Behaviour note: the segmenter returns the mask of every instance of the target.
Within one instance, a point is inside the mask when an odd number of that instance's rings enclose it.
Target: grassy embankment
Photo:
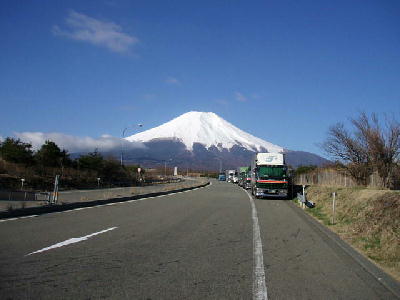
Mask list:
[[[316,207],[312,209],[306,209],[306,211],[328,227],[355,248],[373,261],[387,272],[400,281],[400,191],[375,190],[364,188],[350,188],[318,186],[311,186],[307,188],[307,199],[316,203]],[[332,192],[337,192],[336,201],[335,224],[332,224]]]

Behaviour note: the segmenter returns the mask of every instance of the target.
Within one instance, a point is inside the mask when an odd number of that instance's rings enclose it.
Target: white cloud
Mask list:
[[[165,81],[167,83],[173,85],[181,85],[181,82],[176,78],[172,77],[168,77]]]
[[[79,152],[94,151],[96,148],[100,151],[107,151],[119,149],[121,148],[121,143],[123,141],[124,149],[145,148],[145,145],[139,142],[131,142],[108,135],[103,135],[99,138],[84,137],[80,137],[58,133],[27,132],[18,132],[13,134],[22,140],[22,141],[31,143],[35,150],[39,149],[46,140],[50,140],[56,143],[60,148],[68,150],[70,152]]]
[[[235,94],[236,100],[237,100],[241,102],[246,102],[248,100],[246,96],[245,97],[242,93],[238,92],[235,92]]]
[[[121,27],[113,22],[101,21],[83,14],[73,11],[71,11],[66,19],[67,29],[61,29],[58,25],[53,26],[53,34],[66,37],[75,40],[88,42],[97,46],[103,46],[114,52],[121,53],[127,53],[131,48],[140,41],[137,38],[133,36],[123,32]]]

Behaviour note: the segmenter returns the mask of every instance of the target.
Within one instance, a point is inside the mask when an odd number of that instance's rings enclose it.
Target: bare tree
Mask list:
[[[349,174],[358,184],[365,185],[368,177],[372,172],[372,167],[366,150],[363,141],[349,133],[344,127],[343,123],[337,123],[337,124],[329,128],[327,140],[322,145],[322,147],[326,153],[335,159],[343,163],[343,165]]]
[[[357,130],[356,132],[364,142],[371,162],[375,171],[377,172],[382,180],[384,187],[390,187],[392,175],[400,154],[400,124],[394,120],[389,120],[387,117],[383,129],[375,114],[372,114],[370,119],[365,113],[362,113],[358,119],[352,121]]]
[[[351,134],[344,126],[341,122],[329,128],[327,140],[321,145],[327,154],[343,163],[349,174],[356,180],[358,184],[367,185],[369,176],[375,171],[378,173],[382,180],[384,187],[389,187],[391,178],[394,170],[397,166],[400,152],[400,126],[398,122],[387,119],[383,129],[378,119],[374,113],[369,118],[365,113],[361,113],[359,117],[355,119],[350,119],[355,129]]]

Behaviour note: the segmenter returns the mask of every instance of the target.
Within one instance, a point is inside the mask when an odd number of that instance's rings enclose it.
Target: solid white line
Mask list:
[[[13,218],[11,218],[0,220],[0,223],[4,222],[17,220],[31,218],[37,217],[39,215],[28,215],[30,216],[25,216]]]
[[[268,299],[264,266],[263,259],[262,241],[261,240],[260,229],[258,220],[257,211],[254,201],[250,194],[246,191],[245,191],[248,196],[250,200],[252,210],[253,228],[253,248],[254,270],[253,293],[253,300],[264,300]]]
[[[52,212],[44,214],[42,215],[53,214],[58,214],[69,213],[75,211],[83,210],[98,207],[109,206],[121,204],[125,203],[129,203],[141,201],[168,196],[181,193],[185,193],[194,191],[202,188],[206,188],[211,186],[213,182],[210,182],[209,185],[181,192],[177,192],[164,195],[156,196],[149,197],[132,200],[117,202],[92,206],[73,209],[71,210],[62,211],[58,212]],[[39,216],[41,215],[34,215],[30,216],[21,217],[5,219],[0,220],[0,223],[10,221],[19,220],[19,219],[35,217]]]
[[[113,227],[97,232],[81,237],[77,238],[72,238],[59,243],[53,245],[25,255],[25,256],[29,256],[33,254],[39,253],[53,249],[65,246],[83,241],[84,241],[94,236],[113,230],[117,228],[118,227]]]
[[[39,215],[32,215],[28,216],[21,217],[18,219],[23,219],[36,217]]]
[[[6,219],[0,220],[0,222],[4,222],[16,220],[19,218],[10,218]]]

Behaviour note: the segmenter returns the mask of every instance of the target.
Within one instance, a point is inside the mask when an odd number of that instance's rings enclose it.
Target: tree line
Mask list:
[[[73,160],[65,149],[61,149],[57,144],[52,141],[48,140],[36,151],[34,151],[31,144],[12,137],[7,137],[4,141],[0,142],[0,158],[2,163],[0,166],[0,173],[5,173],[11,175],[28,177],[27,182],[30,182],[32,188],[48,188],[52,183],[52,178],[57,174],[61,176],[64,186],[72,188],[83,188],[96,187],[100,181],[102,186],[128,186],[135,182],[138,178],[137,169],[137,165],[122,166],[118,161],[111,157],[105,158],[96,150],[87,154],[79,156]],[[0,187],[9,188],[16,185],[10,178],[0,177]]]

